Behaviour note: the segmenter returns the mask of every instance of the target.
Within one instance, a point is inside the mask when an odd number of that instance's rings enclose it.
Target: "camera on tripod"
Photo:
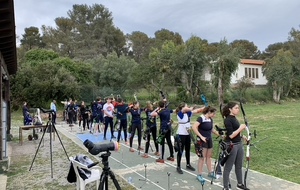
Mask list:
[[[91,141],[87,139],[86,139],[83,144],[84,144],[84,145],[92,155],[97,155],[102,152],[117,151],[118,151],[119,147],[118,148],[118,143],[113,141],[109,143],[103,143],[95,144]]]

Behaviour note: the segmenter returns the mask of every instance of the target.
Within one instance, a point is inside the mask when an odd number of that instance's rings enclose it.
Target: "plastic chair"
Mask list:
[[[75,169],[76,177],[76,184],[77,190],[85,190],[85,188],[86,184],[91,183],[95,181],[96,181],[96,188],[97,190],[100,183],[101,168],[98,166],[94,166],[90,168],[89,168],[85,165],[77,161],[72,157],[69,157],[69,158],[73,165],[74,171]],[[84,180],[85,179],[82,179],[79,173],[78,168],[83,168],[88,170],[91,171],[91,176],[88,178]]]

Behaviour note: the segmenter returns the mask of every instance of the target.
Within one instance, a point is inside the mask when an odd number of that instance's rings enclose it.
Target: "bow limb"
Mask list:
[[[250,142],[251,138],[251,134],[248,127],[246,127],[247,137],[246,142],[247,140],[246,146],[247,144],[246,151],[246,158],[248,162],[250,159],[250,144],[251,146]]]

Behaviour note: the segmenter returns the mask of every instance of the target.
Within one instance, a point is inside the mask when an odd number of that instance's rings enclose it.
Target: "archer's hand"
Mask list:
[[[245,124],[241,124],[240,127],[243,131],[247,126]]]
[[[248,141],[247,137],[244,135],[242,135],[242,139],[247,143]]]
[[[205,137],[201,136],[203,137],[200,137],[203,142],[206,143],[207,142]]]

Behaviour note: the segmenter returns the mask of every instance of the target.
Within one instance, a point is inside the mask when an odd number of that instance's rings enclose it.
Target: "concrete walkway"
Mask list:
[[[138,189],[152,190],[157,189],[178,190],[183,189],[203,189],[218,190],[222,189],[222,178],[215,180],[212,185],[210,179],[207,178],[203,187],[196,179],[197,172],[192,172],[185,170],[185,158],[182,158],[182,167],[184,174],[178,174],[176,171],[176,162],[165,161],[164,164],[155,162],[156,156],[149,149],[150,157],[148,158],[144,158],[140,156],[144,153],[136,150],[133,153],[129,151],[129,146],[124,143],[124,141],[121,141],[121,149],[117,152],[112,151],[109,160],[109,164],[112,171],[116,174],[131,182],[133,186],[134,186]],[[268,189],[277,190],[300,190],[300,184],[296,184],[291,182],[250,170],[248,174],[247,187],[253,190],[264,190]],[[83,132],[76,125],[72,129],[66,124],[62,123],[56,126],[57,130],[69,138],[85,150],[83,143],[76,135]],[[235,179],[234,170],[233,168],[230,178],[231,178],[232,189],[235,189],[237,183]],[[191,154],[191,163],[196,169],[198,157],[195,154]],[[137,140],[134,140],[133,148],[137,148]],[[108,143],[110,142],[99,139],[99,143]],[[142,139],[142,148],[146,142]],[[169,156],[168,152],[166,152],[165,157]],[[206,170],[203,177],[207,176]],[[84,131],[84,133],[88,133],[88,131]],[[154,149],[154,145],[152,142],[152,146]],[[101,158],[97,158],[101,161]],[[166,145],[166,149],[168,149]]]

